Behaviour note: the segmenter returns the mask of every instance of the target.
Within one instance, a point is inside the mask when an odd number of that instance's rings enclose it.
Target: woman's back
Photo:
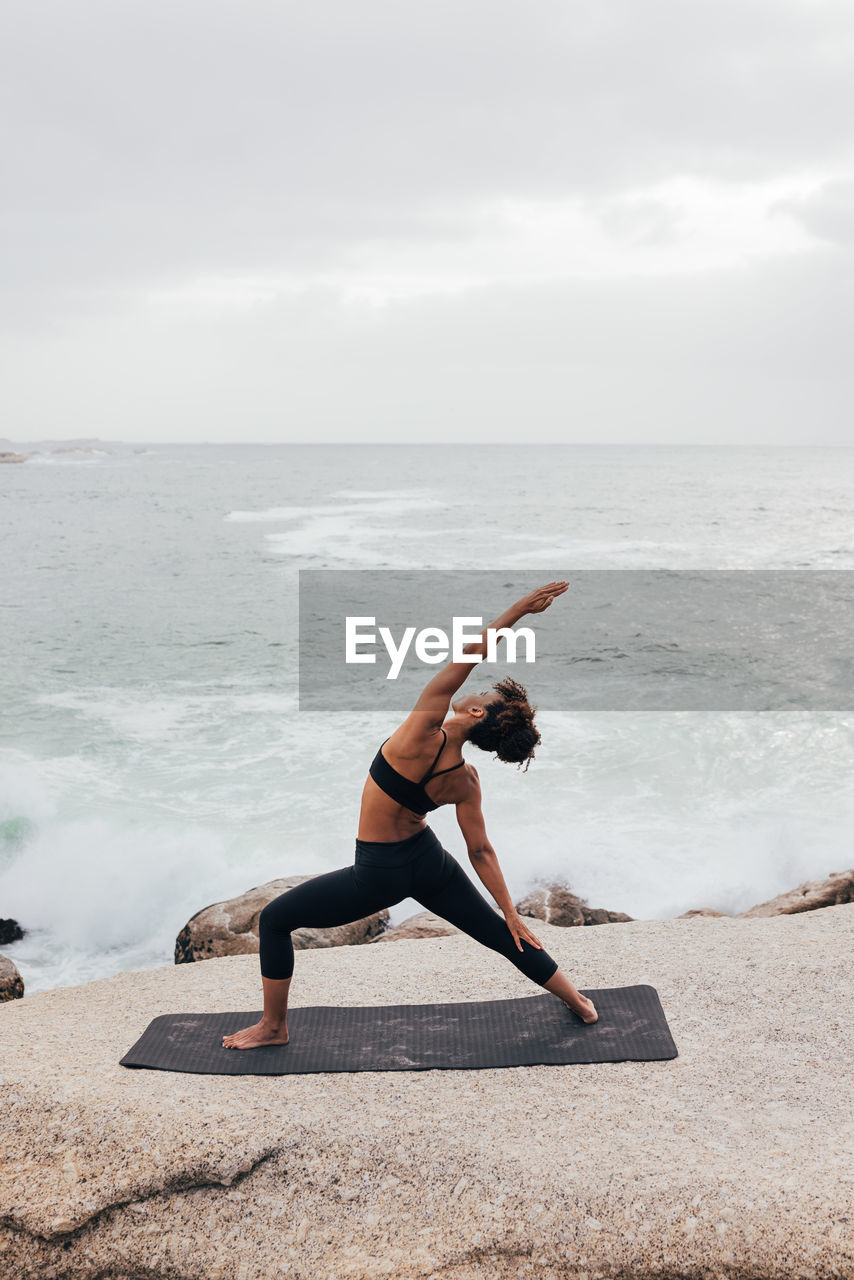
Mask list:
[[[444,728],[436,734],[414,736],[402,726],[381,744],[372,762],[363,792],[357,838],[378,841],[403,839],[425,825],[425,814],[445,804],[455,803],[464,795],[467,769],[458,744],[450,743]],[[461,758],[453,760],[455,754]]]

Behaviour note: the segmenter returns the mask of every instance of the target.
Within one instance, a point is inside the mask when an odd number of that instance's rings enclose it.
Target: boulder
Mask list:
[[[677,919],[691,919],[701,917],[711,917],[718,918],[726,916],[727,914],[710,908],[703,908],[701,909],[692,909],[681,914]]]
[[[20,973],[14,963],[5,956],[0,955],[0,1002],[6,1002],[22,998],[24,994],[24,984]]]
[[[847,1067],[854,1056],[854,1024],[842,1000],[854,947],[854,904],[776,918],[633,921],[619,930],[537,927],[537,934],[574,982],[586,991],[647,982],[657,990],[680,1056],[672,1060],[477,1070],[435,1070],[230,1077],[125,1069],[118,1062],[151,1020],[163,1012],[259,1009],[258,959],[240,956],[138,972],[32,995],[0,1008],[3,1087],[0,1127],[0,1275],[20,1280],[168,1277],[172,1280],[380,1280],[506,1280],[592,1277],[663,1280],[667,1277],[796,1280],[854,1276],[851,1201],[852,1121]],[[502,957],[460,933],[427,948],[421,941],[399,941],[394,949],[340,947],[299,952],[291,1005],[378,1005],[520,998],[543,993]]]
[[[243,954],[257,954],[259,950],[258,919],[261,911],[268,902],[287,890],[314,877],[294,876],[278,879],[249,890],[235,898],[214,904],[197,912],[181,930],[176,940],[174,962],[178,964],[219,957]],[[388,910],[382,910],[366,918],[342,926],[323,929],[299,929],[292,934],[294,949],[321,948],[366,943],[382,931],[388,920]]]
[[[740,917],[766,917],[799,913],[847,903],[854,901],[854,868],[843,872],[831,873],[826,879],[806,882],[792,890],[740,913]]]
[[[585,901],[573,894],[566,885],[538,886],[514,905],[519,914],[539,919],[551,924],[563,927],[625,922],[630,922],[633,918],[625,914],[600,908],[591,908]]]
[[[623,923],[632,921],[633,917],[623,913],[601,908],[590,908],[585,904],[582,908],[584,915],[584,925],[597,925],[613,923]]]
[[[9,918],[0,918],[0,945],[5,945],[19,940],[23,938],[24,932],[16,920]]]
[[[412,916],[375,937],[371,939],[371,943],[449,936],[462,932],[450,923],[428,911],[423,911]]]

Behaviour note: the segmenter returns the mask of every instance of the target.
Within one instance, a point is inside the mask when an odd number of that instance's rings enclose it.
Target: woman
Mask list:
[[[593,1003],[573,986],[515,910],[493,848],[486,835],[477,770],[462,759],[462,745],[468,741],[508,762],[528,764],[540,739],[524,688],[510,678],[496,684],[491,691],[450,701],[468,677],[475,663],[451,661],[429,681],[408,717],[379,748],[363,790],[354,865],[311,878],[270,902],[261,912],[259,924],[264,1011],[260,1023],[222,1038],[224,1048],[245,1049],[288,1042],[286,1011],[295,958],[290,933],[298,927],[325,928],[353,922],[410,897],[482,943],[504,955],[532,980],[556,995],[587,1024],[599,1019]],[[502,910],[504,920],[495,912],[452,856],[445,851],[424,818],[428,811],[452,803],[475,871]],[[525,615],[543,612],[569,585],[557,580],[528,594],[497,618],[463,652],[485,657],[487,629],[511,628]]]

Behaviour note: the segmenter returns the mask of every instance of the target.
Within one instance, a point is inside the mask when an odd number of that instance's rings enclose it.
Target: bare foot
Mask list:
[[[288,1043],[289,1037],[286,1027],[278,1027],[262,1021],[257,1024],[239,1031],[230,1035],[223,1036],[222,1043],[223,1048],[248,1049],[272,1044],[281,1045]]]
[[[598,1014],[592,1002],[589,998],[579,995],[579,1008],[564,1002],[570,1009],[580,1017],[585,1024],[590,1024],[595,1023],[598,1019]]]

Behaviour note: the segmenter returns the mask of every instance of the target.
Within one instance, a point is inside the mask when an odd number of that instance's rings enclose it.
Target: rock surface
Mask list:
[[[806,882],[794,889],[739,914],[743,917],[764,917],[805,912],[854,901],[854,868],[843,872],[835,872],[825,879]]]
[[[24,932],[16,920],[9,918],[0,918],[0,945],[5,945],[20,940],[24,937]]]
[[[677,919],[691,919],[705,917],[724,918],[727,914],[710,908],[703,908],[701,909],[692,909],[681,914]]]
[[[462,932],[447,921],[428,911],[422,911],[410,917],[371,940],[374,944],[380,942],[419,939],[448,936]]]
[[[601,908],[593,908],[563,885],[538,887],[514,905],[519,914],[539,919],[551,924],[563,927],[589,925],[632,921],[631,916]]]
[[[38,994],[0,1008],[0,1150],[0,1274],[19,1280],[319,1280],[417,1280],[520,1280],[520,1276],[743,1280],[854,1276],[851,1148],[854,1132],[847,1078],[854,1042],[850,958],[854,944],[854,904],[776,918],[634,921],[617,930],[538,927],[538,935],[582,990],[648,982],[657,988],[680,1055],[673,1061],[467,1071],[431,1071],[230,1078],[122,1069],[117,1062],[154,1016],[169,1011],[259,1008],[257,959],[246,956],[137,973]],[[397,943],[392,966],[386,948],[346,947],[301,952],[291,994],[293,1005],[458,1001],[540,994],[512,965],[463,935]]]
[[[0,955],[0,1002],[5,1002],[22,998],[24,994],[24,984],[20,973],[14,963],[5,956]]]
[[[295,876],[275,880],[254,888],[232,899],[209,906],[196,913],[178,935],[175,947],[175,963],[179,964],[218,957],[259,953],[258,917],[266,904],[281,893],[313,877]],[[334,928],[297,930],[291,935],[295,950],[367,943],[384,929],[389,917],[386,909],[362,920]]]

